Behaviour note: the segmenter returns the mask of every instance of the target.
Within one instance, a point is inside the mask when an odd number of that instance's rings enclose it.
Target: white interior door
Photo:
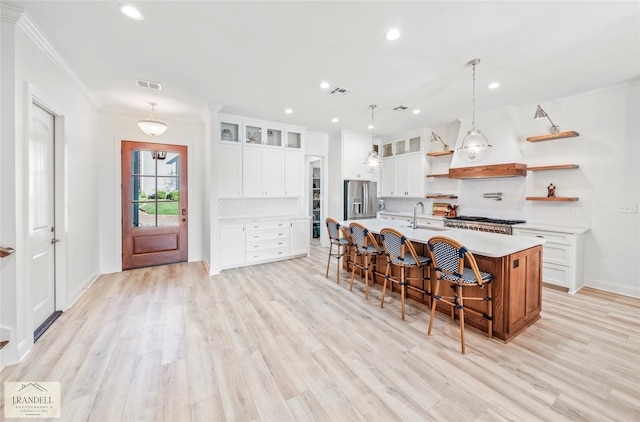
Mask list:
[[[29,267],[30,296],[33,312],[33,329],[35,330],[55,312],[55,242],[54,213],[54,116],[35,104],[32,104],[32,119],[30,124],[29,149],[29,229],[30,260]]]

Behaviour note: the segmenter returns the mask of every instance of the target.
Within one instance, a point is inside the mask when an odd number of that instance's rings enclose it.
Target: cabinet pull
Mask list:
[[[544,238],[544,236],[540,235],[536,235],[536,237],[540,238]]]

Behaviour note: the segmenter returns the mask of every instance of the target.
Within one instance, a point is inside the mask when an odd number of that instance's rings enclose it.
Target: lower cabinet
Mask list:
[[[247,223],[222,223],[220,231],[220,268],[225,269],[279,260],[302,255],[308,255],[310,242],[309,235],[310,231],[308,218],[302,219],[258,221]]]
[[[583,269],[584,264],[583,259],[583,233],[567,233],[542,230],[513,228],[513,234],[519,236],[535,237],[545,239],[543,246],[542,269],[542,278],[543,282],[567,288],[570,294],[576,293],[584,284]]]

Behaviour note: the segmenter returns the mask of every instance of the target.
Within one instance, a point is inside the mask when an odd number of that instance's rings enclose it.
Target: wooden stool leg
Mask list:
[[[461,346],[462,354],[465,354],[464,328],[464,309],[462,291],[462,287],[463,286],[459,285],[457,286],[459,305],[460,305],[459,314],[460,326],[461,338],[460,336],[461,342]]]
[[[369,254],[365,255],[364,254],[365,266],[365,296],[367,300],[368,298],[368,283],[369,265],[370,263]]]
[[[435,288],[434,286],[433,295],[434,301],[433,299],[430,315],[430,317],[428,329],[428,335],[431,335],[432,328],[438,301],[439,300],[435,299],[438,294],[439,291],[440,279],[436,279]]]
[[[487,314],[489,318],[488,323],[488,334],[489,338],[492,338],[492,286],[490,282],[487,287],[488,291],[487,289],[489,299],[487,302]]]
[[[350,291],[352,291],[352,289],[354,278],[356,265],[356,261],[357,261],[359,256],[356,252],[355,258],[354,256],[354,261],[352,264],[351,280],[350,285]]]
[[[330,247],[328,259],[327,264],[326,273],[325,277],[328,278],[328,277],[330,262],[332,255],[332,251],[333,243],[330,243]]]
[[[406,319],[405,318],[405,269],[403,265],[401,268],[401,308],[402,320]]]
[[[381,308],[383,307],[385,294],[387,284],[389,277],[390,268],[390,264],[391,263],[387,262],[385,273],[385,279],[383,284],[383,288],[381,298],[381,302],[380,306]]]

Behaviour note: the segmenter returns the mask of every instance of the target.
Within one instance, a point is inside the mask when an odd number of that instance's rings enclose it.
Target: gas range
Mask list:
[[[478,231],[512,235],[512,225],[525,223],[525,220],[506,220],[475,216],[459,216],[455,217],[444,217],[444,227],[466,229]]]

